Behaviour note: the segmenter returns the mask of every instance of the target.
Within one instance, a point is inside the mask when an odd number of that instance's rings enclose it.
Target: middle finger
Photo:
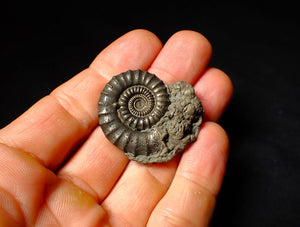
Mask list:
[[[111,192],[102,203],[102,207],[107,211],[111,225],[121,226],[123,221],[130,225],[145,225],[154,207],[167,190],[174,176],[178,164],[179,156],[167,163],[148,165],[143,165],[136,162],[130,162],[123,174]],[[149,72],[154,73],[159,77],[167,84],[180,80],[192,83],[196,81],[199,75],[201,75],[206,67],[211,55],[211,47],[209,43],[201,34],[191,31],[182,31],[175,34],[170,38],[161,51],[148,70]]]

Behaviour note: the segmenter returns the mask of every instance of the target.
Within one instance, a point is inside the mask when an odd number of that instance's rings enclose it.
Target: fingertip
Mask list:
[[[233,96],[234,87],[231,80],[227,74],[221,70],[216,68],[208,68],[200,79],[196,82],[195,86],[195,90],[197,95],[201,101],[205,111],[205,119],[211,121],[217,121],[221,116],[230,102]]]
[[[220,155],[219,160],[223,160],[222,164],[226,164],[229,148],[229,138],[226,131],[218,123],[211,121],[205,121],[201,126],[200,132],[196,141],[191,145],[190,149],[183,153],[185,154],[183,155],[189,155],[185,153],[190,153],[194,152],[199,153],[199,152],[205,155],[209,154],[210,155]],[[215,153],[209,153],[210,149],[214,149],[212,151],[217,152]],[[189,154],[192,155],[194,154]]]
[[[146,29],[134,29],[125,34],[125,35],[132,36],[136,37],[141,39],[146,38],[148,39],[150,43],[152,43],[158,47],[159,48],[163,47],[162,46],[162,43],[158,37],[152,32]]]
[[[220,149],[221,153],[222,152],[227,156],[229,148],[229,138],[227,133],[222,126],[215,122],[209,121],[203,123],[203,126],[202,126],[208,135],[206,136],[210,136],[217,141],[219,141],[219,147],[223,149]]]
[[[122,72],[126,71],[130,69],[139,69],[146,70],[153,61],[162,47],[162,43],[161,42],[156,35],[149,31],[144,29],[137,29],[129,32],[125,34],[113,42],[100,53],[91,64],[90,68],[94,70],[103,77],[109,80],[113,76]]]
[[[179,80],[183,80],[186,82],[193,84],[197,80],[198,76],[202,74],[207,66],[212,54],[212,49],[211,45],[207,39],[201,34],[197,32],[188,30],[183,30],[177,32],[170,37],[151,66],[150,71],[155,74],[159,77],[166,83],[172,83]]]
[[[148,30],[144,29],[135,29],[126,33],[115,41],[128,39],[131,40],[135,40],[137,43],[140,42],[143,44],[150,46],[155,50],[158,51],[161,49],[163,44],[162,43],[160,39],[152,32]]]
[[[205,70],[205,69],[211,58],[213,50],[213,48],[210,42],[205,36],[200,33],[196,31],[190,30],[181,30],[183,31],[179,31],[172,36],[173,37],[184,40],[186,44],[194,47],[196,51],[200,54],[198,59],[197,65],[200,61],[203,66],[199,72],[199,73]],[[197,78],[190,82],[193,84],[196,80]]]
[[[184,38],[186,41],[187,42],[196,42],[200,44],[204,49],[205,53],[204,54],[211,56],[212,52],[212,46],[208,39],[205,36],[198,32],[193,30],[182,30],[173,34],[172,37],[174,39],[180,39]]]

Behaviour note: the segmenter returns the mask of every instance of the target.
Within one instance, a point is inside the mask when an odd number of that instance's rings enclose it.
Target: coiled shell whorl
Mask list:
[[[170,102],[168,96],[167,89],[163,82],[153,74],[139,70],[134,71],[130,70],[113,77],[106,85],[102,91],[98,111],[100,125],[104,133],[111,142],[126,152],[136,153],[139,145],[133,143],[139,143],[138,141],[144,140],[147,138],[138,138],[143,134],[135,133],[137,131],[143,132],[142,131],[149,128],[157,122],[165,113]],[[141,151],[139,153],[148,153]]]
[[[105,135],[112,143],[125,152],[129,159],[141,162],[145,164],[149,163],[166,162],[172,158],[179,152],[196,139],[202,120],[203,109],[200,101],[196,98],[192,86],[183,82],[178,82],[167,86],[158,78],[155,75],[145,71],[137,70],[130,70],[113,77],[102,90],[98,106],[99,123]]]

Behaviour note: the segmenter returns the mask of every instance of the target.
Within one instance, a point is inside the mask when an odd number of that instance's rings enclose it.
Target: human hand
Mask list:
[[[163,47],[155,35],[145,30],[136,30],[126,34],[114,42],[100,53],[89,67],[53,91],[50,95],[43,98],[12,123],[0,131],[0,226],[44,226],[48,225],[63,226],[207,226],[212,215],[225,170],[228,150],[228,139],[223,129],[214,121],[218,120],[231,98],[233,89],[229,78],[220,70],[213,68],[206,68],[212,52],[209,42],[200,34],[192,31],[182,31],[173,35]],[[197,95],[202,102],[205,112],[205,119],[197,140],[180,155],[176,156],[171,162],[160,164],[144,165],[128,160],[125,154],[107,140],[98,125],[97,105],[101,90],[111,77],[129,69],[143,69],[155,74],[168,84],[181,80],[193,84]]]

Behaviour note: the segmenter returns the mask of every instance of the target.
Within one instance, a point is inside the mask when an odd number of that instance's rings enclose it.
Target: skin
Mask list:
[[[206,68],[212,53],[212,47],[205,37],[195,31],[180,31],[171,36],[164,46],[154,34],[145,30],[134,30],[119,38],[101,52],[88,68],[57,88],[49,95],[43,98],[17,119],[0,131],[0,226],[47,226],[52,224],[56,226],[207,226],[213,213],[225,170],[229,145],[228,138],[224,130],[216,123],[230,101],[233,91],[232,83],[225,73],[215,68]],[[138,68],[155,74],[167,84],[181,80],[193,84],[197,95],[202,102],[205,111],[205,121],[202,126],[198,139],[187,149],[168,163],[151,165],[143,165],[136,162],[129,161],[122,151],[115,147],[106,139],[98,125],[97,104],[101,90],[111,77],[124,71]]]

